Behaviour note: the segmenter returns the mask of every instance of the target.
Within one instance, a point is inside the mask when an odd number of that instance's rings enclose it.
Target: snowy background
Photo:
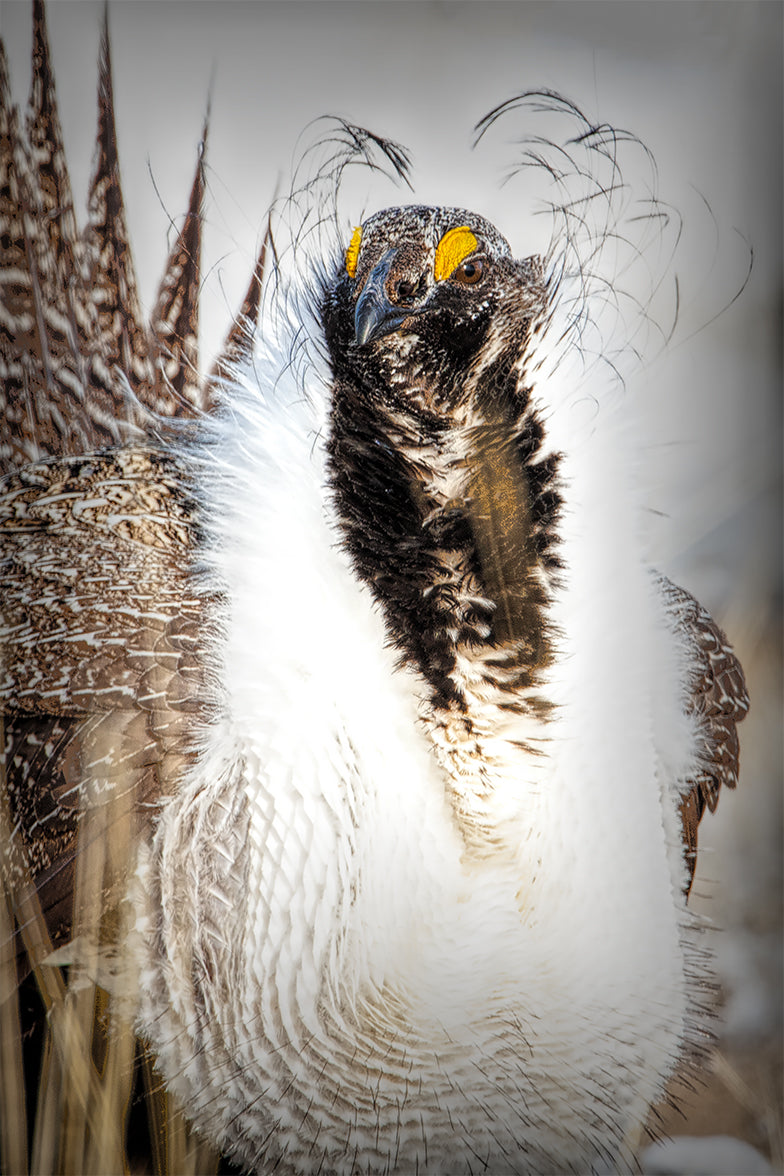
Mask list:
[[[521,179],[502,188],[501,179],[514,158],[512,121],[475,153],[470,148],[472,127],[489,109],[518,91],[539,86],[562,91],[592,117],[632,130],[657,158],[661,197],[681,211],[685,229],[677,259],[682,317],[672,350],[637,381],[650,501],[652,553],[662,569],[699,596],[727,631],[747,671],[753,710],[742,728],[742,787],[703,822],[694,903],[711,918],[725,994],[724,1027],[716,1064],[686,1123],[672,1123],[673,1131],[743,1137],[781,1165],[781,864],[782,860],[781,515],[782,6],[777,3],[439,3],[142,3],[124,0],[109,5],[117,123],[126,205],[143,301],[150,308],[173,233],[186,204],[207,104],[211,95],[202,313],[202,366],[207,368],[244,293],[276,188],[285,191],[302,129],[324,113],[340,114],[405,144],[413,154],[415,193],[387,188],[357,193],[352,222],[381,205],[416,200],[468,206],[494,220],[520,257],[544,247],[549,233]],[[101,3],[52,0],[48,15],[57,91],[78,215],[83,214],[92,158]],[[30,9],[22,0],[1,0],[0,23],[17,100],[25,101],[29,83]],[[678,1169],[739,1172],[742,1161],[725,1146]],[[746,276],[751,248],[754,266],[742,296],[725,311]]]

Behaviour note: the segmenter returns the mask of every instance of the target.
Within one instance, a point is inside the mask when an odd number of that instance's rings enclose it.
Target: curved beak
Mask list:
[[[403,322],[418,311],[418,307],[400,307],[390,302],[385,288],[395,257],[395,250],[389,250],[375,266],[368,277],[356,304],[354,320],[355,333],[354,346],[361,346],[393,332],[401,326]]]

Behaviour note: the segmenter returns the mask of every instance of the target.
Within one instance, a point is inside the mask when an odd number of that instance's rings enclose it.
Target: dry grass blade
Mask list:
[[[185,1118],[172,1097],[164,1088],[159,1075],[154,1071],[154,1060],[150,1052],[144,1052],[142,1059],[144,1087],[153,1148],[153,1159],[156,1176],[170,1176],[175,1173],[182,1176],[214,1176],[218,1169],[219,1154],[192,1132]]]
[[[17,974],[14,927],[9,898],[4,891],[0,897],[0,1166],[5,1173],[24,1173],[28,1171],[27,1157],[26,1106],[20,1018],[17,991]],[[0,788],[4,787],[4,780],[0,779]]]
[[[124,1172],[123,1118],[106,1113],[107,1104],[126,1103],[130,1090],[124,1096],[103,1083],[93,1055],[105,1032],[95,1019],[102,1003],[97,985],[103,947],[104,897],[114,889],[109,857],[109,842],[117,840],[118,830],[126,832],[126,856],[132,843],[127,834],[127,801],[123,804],[123,785],[94,778],[85,782],[78,842],[75,881],[73,939],[78,948],[74,956],[65,1006],[64,1031],[67,1039],[68,1085],[65,1102],[62,1171],[67,1174]],[[85,762],[96,764],[109,762],[112,740],[111,725],[100,726],[100,745],[86,748]],[[116,1067],[112,1067],[111,1078],[117,1082]],[[129,1086],[129,1079],[123,1075],[121,1082]]]
[[[49,1173],[105,1176],[126,1171],[124,1140],[125,1118],[133,1075],[134,1036],[130,1027],[110,1006],[106,995],[98,986],[102,941],[117,931],[114,912],[104,904],[107,892],[118,896],[132,850],[128,793],[122,782],[107,790],[105,781],[89,781],[85,788],[76,865],[74,936],[72,941],[69,983],[66,987],[59,967],[52,963],[52,945],[21,842],[13,836],[6,790],[0,791],[0,840],[5,888],[48,1017],[42,1054],[30,1169],[41,1176]],[[21,1058],[15,1063],[12,1052],[21,1046],[16,1001],[3,1001],[3,1049],[9,1051],[10,1064],[3,1063],[3,1124],[2,1138],[4,1172],[26,1172],[24,1082]],[[3,981],[16,987],[13,922],[1,929]],[[87,752],[101,762],[101,748],[91,747]],[[112,734],[104,727],[101,738],[109,743]]]
[[[31,1172],[41,1176],[57,1172],[60,1147],[61,1106],[64,1077],[61,1061],[54,1047],[52,1033],[48,1030],[43,1050],[31,1158]]]
[[[87,1158],[86,1172],[98,1176],[106,1170],[105,1157],[115,1156],[118,1163],[124,1163],[124,1127],[132,1088],[135,1039],[132,1027],[108,1006],[105,1014],[109,1021],[105,1031],[106,1041],[104,1064],[102,1075],[102,1107],[98,1119],[100,1130],[98,1135],[92,1136]],[[99,988],[99,1004],[103,992]]]
[[[0,791],[0,846],[4,847],[0,859],[6,896],[20,928],[19,934],[37,982],[40,996],[48,1013],[62,1005],[65,989],[60,970],[43,962],[51,954],[52,946],[20,840],[12,835],[13,827],[5,784],[5,770]],[[57,1137],[61,1083],[60,1065],[52,1053],[51,1030],[47,1029],[41,1062],[39,1095],[33,1141],[31,1170],[42,1174],[56,1171],[57,1155]],[[2,940],[14,955],[16,939]],[[5,747],[5,728],[0,716],[0,737]],[[4,1147],[11,1129],[3,1128]],[[17,1170],[27,1171],[26,1165]]]

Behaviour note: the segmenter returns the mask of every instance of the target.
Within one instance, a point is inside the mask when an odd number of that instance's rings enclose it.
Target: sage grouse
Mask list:
[[[162,1143],[176,1100],[198,1133],[248,1171],[287,1173],[537,1173],[629,1170],[640,1128],[705,1037],[707,967],[687,904],[700,816],[737,776],[736,722],[748,707],[741,670],[719,628],[694,600],[646,563],[630,407],[619,373],[624,350],[606,316],[620,308],[618,246],[631,241],[619,184],[588,181],[615,160],[623,139],[551,93],[522,95],[487,118],[559,115],[570,135],[553,146],[566,185],[548,255],[516,261],[499,230],[461,207],[388,207],[350,232],[326,212],[315,234],[302,207],[330,203],[348,161],[406,174],[403,150],[345,123],[326,136],[332,154],[282,209],[296,248],[275,250],[274,276],[262,298],[263,257],[224,351],[208,379],[198,377],[196,303],[203,160],[149,325],[141,319],[119,185],[107,36],[102,49],[98,154],[85,231],[76,229],[40,6],[36,5],[32,100],[25,128],[2,78],[2,349],[4,412],[2,511],[5,878],[11,916],[3,941],[16,932],[22,986],[16,1032],[6,1004],[5,1110],[24,1095],[21,1038],[37,999],[47,1014],[30,1161],[35,1170],[121,1170],[125,1109],[133,1081],[150,1106],[158,1169],[180,1170]],[[27,1165],[27,1139],[5,1121],[5,1163]],[[546,167],[540,135],[527,161]]]

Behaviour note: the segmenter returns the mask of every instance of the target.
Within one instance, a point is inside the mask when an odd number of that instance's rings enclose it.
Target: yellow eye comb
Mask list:
[[[441,239],[436,250],[434,266],[434,276],[436,281],[442,281],[449,277],[458,265],[477,248],[478,242],[472,231],[466,226],[458,226],[447,231]]]
[[[354,229],[345,257],[345,265],[347,273],[352,279],[355,277],[362,235],[362,227],[357,225]]]

